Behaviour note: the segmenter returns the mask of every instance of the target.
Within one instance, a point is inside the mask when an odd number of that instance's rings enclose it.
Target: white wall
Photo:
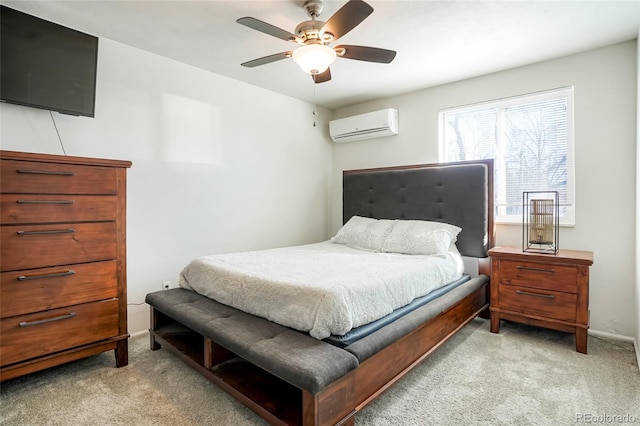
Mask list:
[[[134,333],[148,328],[148,306],[142,304],[146,293],[160,289],[164,280],[177,285],[178,274],[190,259],[200,255],[314,242],[324,239],[327,233],[328,178],[332,147],[326,134],[328,111],[320,108],[317,128],[313,126],[312,105],[214,74],[102,38],[99,47],[96,118],[74,117],[53,113],[66,153],[70,155],[130,160],[134,163],[128,174],[128,280],[129,332]],[[59,154],[63,153],[49,112],[0,103],[0,147],[6,150]]]
[[[635,300],[635,200],[637,96],[637,55],[636,40],[575,55],[398,96],[374,101],[334,111],[332,119],[389,107],[399,109],[399,135],[387,138],[336,145],[333,151],[333,173],[332,178],[331,231],[335,232],[341,224],[341,174],[344,169],[438,162],[438,113],[440,109],[567,86],[574,86],[576,178],[576,227],[560,229],[560,248],[590,250],[594,252],[595,263],[591,269],[590,294],[591,329],[631,337],[638,333],[638,316]],[[521,227],[512,225],[497,226],[497,244],[521,246]]]

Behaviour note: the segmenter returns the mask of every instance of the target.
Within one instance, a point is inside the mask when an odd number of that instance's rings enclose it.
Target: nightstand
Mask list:
[[[587,354],[587,334],[589,319],[588,305],[589,293],[589,267],[593,262],[593,253],[588,251],[566,250],[559,250],[556,255],[525,252],[518,248],[510,247],[495,247],[488,251],[491,258],[491,274],[490,331],[498,334],[500,327],[500,320],[504,319],[576,334],[576,351]]]

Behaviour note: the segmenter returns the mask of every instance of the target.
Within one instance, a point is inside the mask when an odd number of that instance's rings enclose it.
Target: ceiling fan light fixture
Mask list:
[[[325,45],[319,44],[308,44],[300,47],[293,51],[292,57],[295,62],[300,66],[302,70],[310,74],[320,74],[326,71],[329,66],[336,60],[336,52],[331,48]]]

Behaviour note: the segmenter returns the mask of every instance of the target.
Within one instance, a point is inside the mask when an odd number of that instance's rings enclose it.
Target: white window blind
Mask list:
[[[493,158],[495,171],[494,189],[497,222],[520,222],[522,218],[523,191],[558,191],[560,203],[560,224],[573,225],[575,221],[574,196],[573,101],[573,88],[565,88],[537,94],[521,96],[474,105],[443,110],[439,114],[440,156],[442,161],[461,161]]]

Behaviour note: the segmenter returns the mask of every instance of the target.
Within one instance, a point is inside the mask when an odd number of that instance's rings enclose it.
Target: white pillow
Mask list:
[[[396,223],[392,220],[381,220],[357,216],[353,216],[343,226],[331,240],[336,243],[344,244],[350,247],[378,252],[382,251],[382,246],[389,233]]]
[[[382,247],[382,252],[422,255],[436,255],[445,257],[450,247],[456,240],[461,228],[447,223],[416,220],[398,220],[385,240]]]

